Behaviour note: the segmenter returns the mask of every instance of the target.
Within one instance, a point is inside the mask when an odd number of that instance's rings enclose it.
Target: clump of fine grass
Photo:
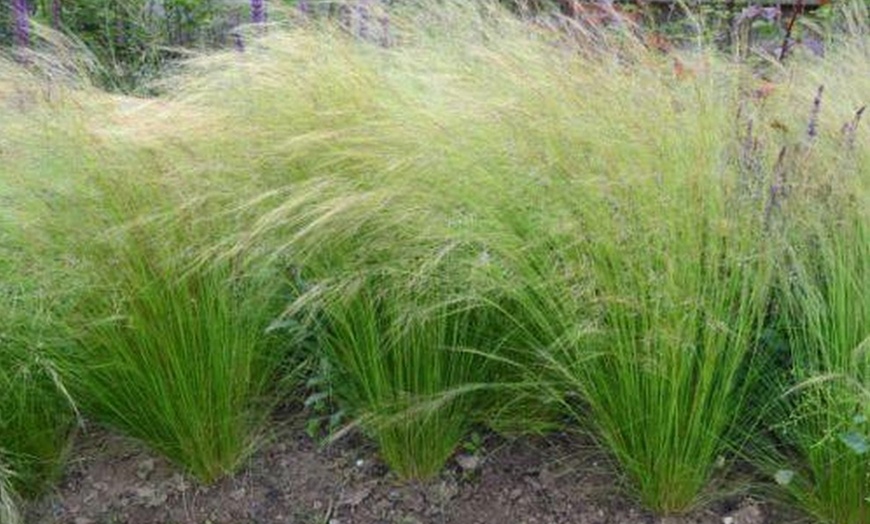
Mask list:
[[[110,192],[98,192],[98,225],[106,228],[76,253],[91,272],[90,290],[81,291],[67,321],[77,347],[62,357],[62,369],[89,416],[142,440],[207,483],[233,471],[263,435],[265,419],[280,391],[272,386],[280,379],[277,371],[293,357],[288,337],[267,334],[267,328],[283,307],[276,301],[288,290],[280,269],[248,267],[241,256],[233,261],[213,262],[200,256],[201,243],[212,236],[210,223],[201,224],[194,210],[181,207],[159,215],[133,208],[142,196],[154,202],[166,197],[145,190],[110,185]]]
[[[325,268],[299,255],[301,266],[311,265],[312,281],[337,288],[325,307],[324,342],[341,383],[360,384],[344,400],[362,412],[396,413],[384,407],[402,396],[445,394],[474,379],[504,385],[509,375],[459,376],[409,390],[407,379],[467,358],[434,349],[461,339],[444,309],[417,305],[439,295],[433,289],[465,285],[468,267],[476,267],[481,299],[500,322],[489,322],[473,351],[500,357],[502,349],[511,351],[510,361],[528,366],[529,373],[578,417],[614,454],[644,502],[663,512],[683,511],[697,501],[726,445],[728,429],[741,413],[756,327],[764,310],[767,274],[763,258],[755,253],[759,229],[757,201],[735,211],[737,180],[725,157],[734,126],[719,99],[736,100],[738,86],[725,67],[715,63],[681,85],[669,63],[628,44],[619,50],[623,64],[604,53],[576,54],[561,34],[524,26],[499,11],[461,11],[472,21],[449,27],[453,43],[439,37],[440,22],[457,20],[448,14],[434,19],[404,47],[384,51],[365,46],[341,48],[340,54],[320,56],[313,66],[294,66],[296,75],[318,81],[330,78],[329,109],[315,103],[316,83],[295,92],[265,80],[250,87],[304,108],[293,126],[321,126],[346,110],[354,116],[316,133],[308,130],[274,161],[297,167],[297,150],[311,151],[303,175],[348,182],[349,197],[333,201],[299,190],[287,203],[265,213],[253,230],[265,248],[299,254],[315,244],[321,253],[340,254]],[[447,265],[441,278],[421,281],[432,289],[414,293],[417,274],[411,268],[452,245],[466,246],[464,262]],[[286,124],[264,115],[253,98],[237,110],[262,137]],[[337,275],[368,275],[372,268],[386,267],[388,278],[345,287]],[[374,207],[355,197],[374,186],[386,198]],[[426,433],[454,442],[457,429],[445,433],[423,423]],[[244,63],[246,67],[285,67],[267,57]],[[351,97],[342,90],[361,79],[367,89]],[[314,52],[308,32],[293,53]],[[290,168],[285,175],[291,185],[300,171]],[[375,225],[359,237],[361,222]],[[417,321],[416,310],[433,316]],[[443,458],[450,445],[437,446]],[[405,453],[422,456],[418,447]]]
[[[150,118],[136,110],[142,102],[103,95],[83,87],[71,89],[59,85],[53,98],[31,96],[24,107],[10,108],[14,125],[5,137],[3,152],[9,159],[1,172],[5,191],[14,203],[9,213],[21,251],[34,262],[33,273],[50,279],[49,295],[64,307],[53,312],[70,344],[49,351],[58,373],[86,416],[147,443],[206,482],[232,471],[262,435],[266,416],[277,397],[278,369],[285,364],[290,347],[281,336],[264,333],[282,306],[274,300],[287,290],[279,267],[259,268],[247,266],[242,255],[227,263],[212,263],[204,247],[229,226],[208,204],[209,183],[169,170],[158,153],[134,142],[137,130],[150,130]],[[37,92],[34,81],[22,74],[23,93]]]
[[[714,80],[716,71],[682,85],[693,97],[674,102],[666,71],[657,70],[640,87],[628,71],[611,79],[614,100],[595,102],[602,107],[631,108],[632,100],[644,99],[638,120],[617,110],[609,116],[616,124],[604,125],[584,141],[592,149],[613,155],[613,163],[591,154],[600,163],[580,169],[564,167],[566,174],[549,188],[562,198],[546,197],[546,212],[565,217],[556,229],[531,234],[551,234],[549,242],[537,242],[538,251],[523,253],[534,261],[522,274],[526,297],[521,290],[515,320],[532,339],[524,342],[540,356],[551,390],[584,427],[591,429],[622,469],[629,489],[647,506],[661,513],[683,512],[700,503],[715,473],[715,464],[729,454],[733,428],[745,411],[749,386],[755,377],[754,350],[765,309],[770,270],[761,242],[760,202],[741,199],[740,174],[728,164],[733,128],[720,100],[736,100],[737,86]],[[622,142],[611,141],[614,127],[626,134]],[[541,300],[541,289],[554,294]]]
[[[271,404],[265,396],[277,369],[281,349],[278,341],[265,335],[269,317],[278,313],[268,295],[259,294],[252,283],[224,268],[190,273],[182,267],[158,266],[153,260],[121,268],[114,288],[105,290],[112,303],[93,297],[77,311],[82,315],[78,351],[65,363],[66,371],[79,394],[83,405],[93,417],[131,436],[139,438],[207,483],[232,471],[251,450],[260,434]],[[269,283],[280,288],[279,281]]]
[[[474,420],[472,396],[465,389],[483,383],[486,378],[486,360],[467,351],[475,347],[473,315],[465,311],[469,306],[427,296],[432,289],[405,289],[401,277],[396,284],[387,276],[357,283],[356,289],[342,286],[335,290],[342,295],[329,300],[319,313],[324,326],[318,337],[320,349],[333,372],[331,377],[332,393],[351,419],[355,419],[373,436],[386,463],[403,478],[426,478],[438,473],[466,434]]]

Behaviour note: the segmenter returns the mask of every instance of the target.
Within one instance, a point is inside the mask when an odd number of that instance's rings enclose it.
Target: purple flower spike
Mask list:
[[[53,0],[51,10],[51,21],[52,27],[56,29],[60,28],[62,16],[62,0]]]
[[[266,21],[266,13],[265,0],[251,0],[250,4],[251,14],[251,19],[252,23],[257,24],[264,24]]]
[[[776,7],[768,7],[762,8],[761,13],[761,17],[769,22],[773,22],[777,20],[781,15],[781,11],[779,7],[775,6]]]
[[[310,3],[306,0],[299,0],[297,4],[297,7],[300,13],[304,15],[309,15],[311,11]]]
[[[815,96],[811,113],[807,129],[807,135],[810,140],[814,140],[818,134],[818,123],[824,89],[824,85],[820,85]]]
[[[355,10],[358,16],[358,37],[364,40],[368,39],[369,34],[370,16],[370,8],[368,0],[360,0],[357,4]]]
[[[774,168],[774,180],[769,189],[769,197],[765,207],[764,216],[765,227],[769,229],[774,211],[779,209],[782,199],[787,196],[788,190],[785,168],[785,159],[787,155],[787,149],[784,145],[780,151],[777,161]]]
[[[245,48],[244,41],[241,34],[237,32],[233,32],[232,35],[234,44],[234,48],[239,52],[244,52]]]
[[[26,0],[12,0],[12,7],[14,19],[14,34],[16,46],[27,47],[30,42],[30,31],[29,8]]]

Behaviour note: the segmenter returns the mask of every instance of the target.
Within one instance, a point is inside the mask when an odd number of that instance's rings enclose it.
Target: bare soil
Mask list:
[[[570,524],[760,524],[784,522],[767,506],[744,496],[723,501],[688,516],[659,518],[642,509],[617,489],[618,481],[598,452],[566,436],[514,439],[487,438],[476,454],[458,454],[437,479],[415,483],[401,483],[378,458],[375,450],[358,435],[322,449],[295,424],[252,456],[237,474],[208,487],[200,484],[142,446],[102,430],[92,430],[80,444],[63,480],[52,493],[26,508],[26,522],[44,524],[253,524],[257,523],[340,524]]]

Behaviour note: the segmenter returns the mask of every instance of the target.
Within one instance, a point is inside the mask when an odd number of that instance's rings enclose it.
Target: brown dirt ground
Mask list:
[[[400,483],[379,460],[373,448],[357,435],[322,449],[295,424],[252,456],[236,475],[205,487],[140,445],[101,430],[92,430],[81,441],[62,481],[53,492],[26,508],[25,522],[37,524],[375,524],[617,524],[760,524],[788,522],[774,516],[770,507],[745,497],[721,501],[689,516],[659,518],[641,509],[615,488],[616,479],[594,448],[580,445],[575,437],[526,438],[511,440],[488,437],[478,455],[457,455],[438,478],[422,483]]]

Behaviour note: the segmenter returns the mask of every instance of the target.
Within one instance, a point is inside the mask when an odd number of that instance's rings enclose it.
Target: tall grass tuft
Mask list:
[[[430,402],[487,381],[489,391],[535,381],[550,395],[549,404],[561,403],[613,453],[640,499],[663,513],[685,511],[698,501],[728,443],[729,431],[742,412],[753,373],[753,347],[765,309],[769,272],[761,245],[763,201],[741,201],[739,173],[729,158],[741,78],[713,55],[686,56],[695,75],[674,75],[672,61],[649,52],[629,33],[587,39],[583,33],[523,24],[497,8],[448,5],[437,11],[409,11],[393,18],[398,46],[386,50],[318,26],[260,40],[258,53],[229,68],[206,64],[186,96],[203,101],[228,91],[240,94],[224,107],[236,140],[257,152],[259,181],[287,189],[265,193],[249,207],[261,216],[229,251],[252,249],[282,254],[297,264],[315,288],[306,295],[319,315],[318,332],[340,402],[364,421],[388,458],[405,444],[404,456],[425,458],[425,465],[406,465],[407,459],[389,459],[396,468],[412,476],[432,473],[484,401],[467,400],[473,404]],[[376,421],[395,417],[413,401],[425,407],[411,425],[384,426]],[[578,41],[603,48],[578,51]]]
[[[613,115],[624,134],[620,143],[609,137],[615,125],[606,126],[585,140],[587,147],[614,155],[612,163],[591,154],[600,164],[571,170],[549,189],[563,198],[547,206],[547,212],[564,216],[559,231],[532,256],[535,263],[522,286],[533,293],[519,299],[520,311],[516,319],[542,361],[551,389],[580,424],[592,431],[621,467],[627,486],[645,505],[661,513],[683,513],[703,501],[718,463],[730,454],[734,427],[745,412],[750,384],[757,378],[754,352],[765,310],[771,269],[763,246],[759,203],[740,194],[740,173],[729,165],[729,143],[733,131],[721,100],[735,100],[736,88],[702,77],[681,86],[692,96],[675,101],[666,80],[649,77],[647,87],[632,86],[629,79],[617,75],[613,80],[614,101],[596,101],[600,106],[627,107],[635,97],[645,100],[637,118]],[[541,288],[554,295],[541,299]]]
[[[266,333],[272,319],[279,314],[288,285],[279,268],[247,268],[242,257],[232,261],[213,262],[200,256],[200,244],[210,237],[209,224],[201,225],[195,211],[182,206],[163,215],[117,215],[82,252],[78,253],[92,274],[89,290],[81,292],[68,321],[77,347],[63,357],[63,368],[84,409],[94,418],[142,440],[207,483],[233,471],[263,435],[264,423],[278,395],[283,394],[272,386],[279,381],[278,370],[292,358],[289,338]],[[115,187],[98,197],[101,212],[117,204],[117,212],[144,196],[138,189],[124,196],[126,189]],[[149,194],[151,201],[162,198],[159,194]]]
[[[233,470],[265,433],[264,422],[278,396],[279,371],[292,351],[288,336],[265,331],[281,310],[287,286],[282,267],[249,267],[243,253],[230,261],[213,262],[206,248],[234,224],[212,204],[209,181],[185,175],[191,171],[170,168],[165,156],[148,146],[145,135],[164,123],[146,116],[148,104],[134,99],[108,96],[81,86],[73,90],[59,84],[48,98],[32,87],[37,79],[21,75],[18,91],[24,105],[10,109],[10,132],[4,136],[2,182],[6,187],[19,246],[34,264],[34,273],[46,278],[50,296],[64,307],[55,313],[70,344],[50,349],[51,361],[85,416],[145,442],[208,483]]]
[[[485,383],[487,361],[467,350],[476,348],[474,316],[470,306],[432,296],[431,283],[424,283],[422,289],[406,288],[406,281],[389,276],[369,277],[337,287],[333,292],[340,295],[328,300],[319,313],[324,326],[318,338],[321,351],[333,372],[331,377],[332,392],[351,420],[356,420],[377,442],[381,454],[389,466],[403,478],[427,478],[439,472],[475,420],[473,397],[466,389]]]

